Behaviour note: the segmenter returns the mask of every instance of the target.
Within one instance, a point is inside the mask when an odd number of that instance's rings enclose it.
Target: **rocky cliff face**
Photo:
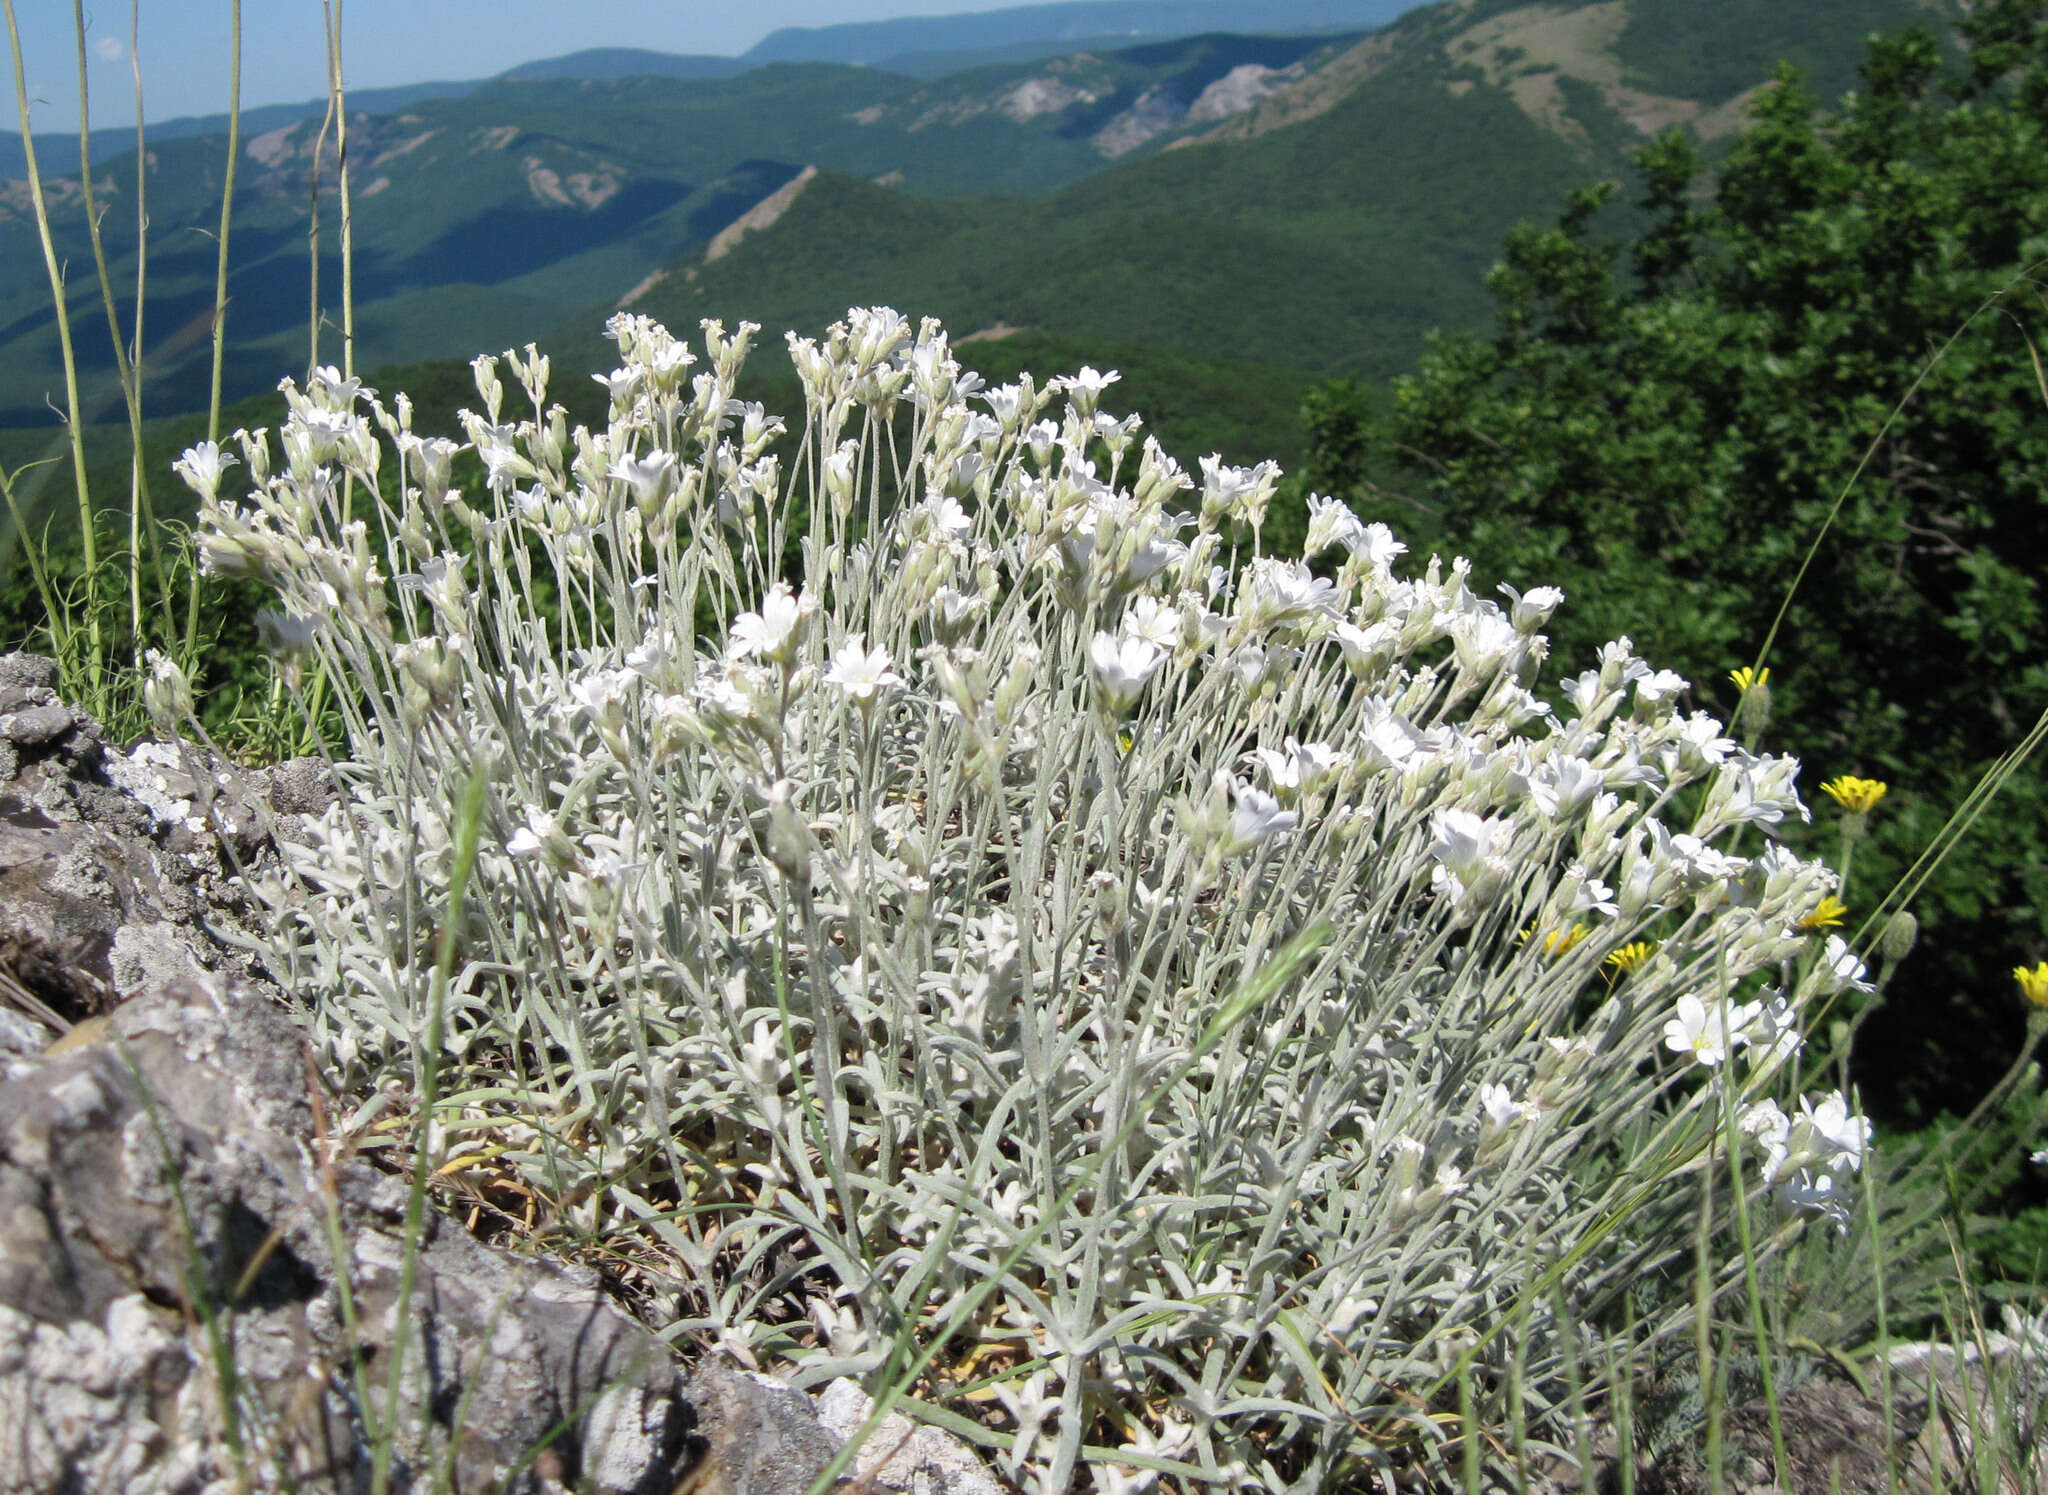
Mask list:
[[[255,911],[240,897],[234,873],[274,855],[273,832],[328,798],[326,767],[308,759],[253,773],[184,743],[111,746],[87,717],[56,699],[50,662],[16,654],[0,658],[0,1478],[0,1492],[150,1495],[229,1489],[356,1493],[387,1459],[393,1488],[781,1495],[807,1490],[867,1409],[858,1387],[835,1385],[822,1400],[712,1358],[688,1367],[672,1347],[614,1305],[594,1273],[484,1245],[433,1209],[410,1230],[406,1182],[355,1158],[282,994],[261,967]],[[855,1467],[885,1461],[871,1487],[992,1495],[996,1487],[964,1446],[906,1425],[876,1437]]]

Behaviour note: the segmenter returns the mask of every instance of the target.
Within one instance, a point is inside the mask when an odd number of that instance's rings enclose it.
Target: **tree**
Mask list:
[[[1945,67],[1937,40],[1921,30],[1871,41],[1858,90],[1827,114],[1786,66],[1756,100],[1751,124],[1712,176],[1687,136],[1667,134],[1638,153],[1640,228],[1626,244],[1599,237],[1593,225],[1620,189],[1610,183],[1577,192],[1555,226],[1518,228],[1488,281],[1499,308],[1493,337],[1443,336],[1379,408],[1338,387],[1312,399],[1310,481],[1331,491],[1410,500],[1437,514],[1443,536],[1493,578],[1560,583],[1569,603],[1554,621],[1554,659],[1584,659],[1602,639],[1629,632],[1647,656],[1687,674],[1700,701],[1727,714],[1736,699],[1726,674],[1757,654],[1811,542],[1846,486],[1849,494],[1773,637],[1769,747],[1803,756],[1807,791],[1838,772],[1888,779],[1894,791],[1859,852],[1851,907],[1867,908],[1927,842],[1997,754],[2017,743],[2048,704],[2048,632],[2040,583],[2048,496],[2048,398],[2034,356],[2048,323],[2040,276],[2048,257],[2048,0],[1988,0],[1958,25],[1964,62]],[[2010,968],[2048,955],[2048,795],[2032,771],[2015,781],[1915,903],[1924,933],[1857,1051],[1860,1076],[1897,1118],[1968,1099],[2002,1069],[2021,1039]]]

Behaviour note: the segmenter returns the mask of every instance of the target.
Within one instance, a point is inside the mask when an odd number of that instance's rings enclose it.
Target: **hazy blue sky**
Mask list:
[[[520,63],[597,46],[631,46],[678,53],[738,54],[779,27],[995,9],[1021,0],[755,0],[742,4],[672,0],[342,0],[344,82],[351,88],[487,76]],[[138,55],[141,59],[145,117],[153,120],[226,111],[231,7],[229,0],[140,0]],[[321,0],[243,0],[243,102],[245,106],[306,100],[326,91]],[[60,0],[14,0],[35,131],[77,128],[76,45],[72,5]],[[87,4],[88,87],[95,127],[134,123],[133,70],[130,64],[131,0],[99,0]],[[0,83],[0,128],[19,129],[12,88]]]

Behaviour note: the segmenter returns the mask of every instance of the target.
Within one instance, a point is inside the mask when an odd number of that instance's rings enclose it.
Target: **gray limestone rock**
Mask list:
[[[183,742],[108,746],[94,723],[54,699],[55,667],[30,655],[0,656],[0,1467],[0,1495],[196,1495],[232,1489],[335,1495],[367,1489],[380,1443],[388,1445],[393,1491],[502,1489],[514,1495],[802,1495],[842,1443],[801,1391],[711,1358],[689,1373],[665,1343],[612,1304],[595,1273],[486,1246],[432,1207],[409,1241],[404,1183],[322,1143],[314,1103],[324,1084],[260,957],[262,925],[235,876],[275,855],[273,831],[332,802],[332,773],[318,758],[249,771]],[[992,1486],[976,1465],[943,1495],[981,1495]],[[870,1488],[936,1490],[938,1485],[868,1482]]]
[[[275,856],[270,835],[279,815],[268,803],[269,777],[184,743],[145,742],[125,750],[105,742],[96,723],[55,699],[50,662],[19,654],[0,657],[0,878],[0,987],[13,996],[17,1019],[0,1038],[0,1048],[18,1054],[26,1047],[12,1030],[23,1020],[40,1025],[45,1043],[70,1024],[96,1017],[125,997],[208,970],[223,970],[261,984],[265,976],[248,948],[261,929],[260,915],[235,880],[239,871]],[[301,766],[287,776],[296,806],[314,780]]]
[[[270,1001],[207,977],[150,991],[117,1007],[95,1038],[20,1071],[0,1094],[0,1490],[196,1491],[237,1476],[256,1490],[354,1491],[388,1432],[395,1490],[429,1489],[445,1467],[458,1487],[540,1492],[585,1486],[612,1495],[667,1495],[702,1456],[684,1371],[664,1344],[609,1303],[593,1275],[488,1248],[433,1212],[408,1250],[404,1185],[355,1161],[324,1156],[315,1140],[307,1052],[289,1018]],[[391,1398],[402,1321],[407,1344]]]

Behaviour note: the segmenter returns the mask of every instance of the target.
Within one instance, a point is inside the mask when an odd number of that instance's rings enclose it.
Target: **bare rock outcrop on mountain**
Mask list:
[[[349,1154],[336,1112],[287,1006],[260,966],[257,917],[239,893],[234,870],[274,855],[273,830],[327,801],[329,774],[316,759],[250,772],[185,743],[110,746],[90,719],[57,699],[49,662],[15,654],[0,659],[0,1492],[153,1495],[235,1488],[339,1495],[366,1488],[381,1458],[394,1491],[495,1488],[535,1495],[587,1489],[621,1495],[793,1495],[807,1489],[844,1441],[801,1391],[712,1359],[695,1366],[614,1304],[594,1272],[485,1245],[430,1205],[413,1228],[407,1183]],[[962,1445],[934,1451],[928,1429],[871,1479],[871,1488],[991,1495],[997,1488]]]

